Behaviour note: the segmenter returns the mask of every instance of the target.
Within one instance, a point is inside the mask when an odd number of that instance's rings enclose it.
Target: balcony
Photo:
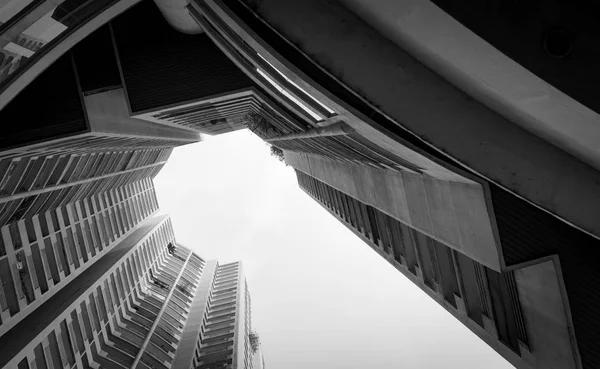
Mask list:
[[[221,368],[221,366],[204,366],[210,364],[219,364],[222,362],[227,361],[232,359],[233,354],[231,350],[224,350],[222,351],[206,355],[202,357],[199,368]]]
[[[214,344],[213,345],[209,345],[202,347],[200,351],[201,355],[208,355],[214,353],[220,352],[224,350],[229,350],[233,348],[233,344],[232,340],[227,342]]]

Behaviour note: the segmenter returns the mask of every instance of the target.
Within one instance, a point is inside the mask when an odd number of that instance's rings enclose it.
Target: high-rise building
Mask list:
[[[229,365],[233,368],[252,368],[252,349],[250,345],[251,331],[251,302],[247,284],[240,262],[216,266],[206,310],[201,320],[202,324],[199,335],[194,336],[198,338],[197,345],[193,360],[195,368],[217,368]]]
[[[107,38],[107,28],[99,31],[86,43],[82,43],[51,65],[0,111],[0,119],[5,129],[0,140],[0,285],[0,335],[8,332],[115,247],[159,209],[152,180],[166,162],[173,147],[201,140],[198,132],[136,120],[124,115],[127,110],[124,99],[119,100],[119,83],[106,95],[107,88],[100,81],[113,84],[117,65],[106,62],[101,69],[94,72],[82,60],[90,56],[87,50],[92,44],[96,49],[95,58],[100,61],[102,56],[109,60],[115,53],[97,41]]]
[[[0,288],[0,335],[7,332],[106,254],[159,209],[151,180],[162,168],[174,147],[201,140],[199,133],[190,129],[158,124],[130,118],[115,49],[111,41],[111,29],[105,26],[59,58],[16,94],[0,111],[3,133],[0,138]],[[28,35],[34,30],[43,31],[43,27],[31,18],[25,20],[19,17],[25,11],[42,16],[48,4],[16,9],[17,3],[10,1],[0,11],[4,15],[14,13],[15,18],[0,26],[3,35],[12,35],[23,28],[21,22],[32,22]],[[10,91],[9,79],[0,81],[5,96]],[[62,9],[78,8],[78,2],[67,1]],[[38,20],[50,28],[55,20],[43,17]],[[30,60],[18,68],[32,66]],[[90,58],[101,65],[90,65]]]
[[[257,369],[252,364],[251,360],[253,352],[250,342],[252,336],[251,319],[250,296],[243,271],[242,264],[238,262],[220,265],[215,261],[208,261],[205,266],[188,318],[188,322],[184,328],[178,350],[172,364],[172,368],[185,367],[200,368],[204,369],[223,368],[250,368]]]
[[[158,205],[151,178],[142,179],[102,190],[74,202],[69,202],[53,210],[36,213],[33,217],[3,226],[0,241],[0,269],[2,284],[0,288],[1,316],[0,334],[4,334],[12,329],[28,315],[38,309],[53,296],[101,259],[140,226],[145,221],[158,211]]]
[[[0,366],[4,368],[188,368],[252,368],[249,340],[250,328],[250,303],[248,290],[240,262],[220,265],[215,261],[206,261],[185,247],[176,243],[169,217],[160,215],[147,218],[118,240],[115,246],[107,249],[100,257],[62,286],[54,285],[54,294],[16,322],[12,328],[0,336]],[[51,274],[42,264],[38,269],[42,276]]]

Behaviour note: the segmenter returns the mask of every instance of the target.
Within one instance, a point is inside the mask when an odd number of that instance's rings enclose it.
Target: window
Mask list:
[[[303,89],[290,79],[272,64],[263,57],[262,55],[258,54],[258,56],[262,59],[268,64],[289,83],[309,97],[315,102],[318,104],[330,114],[332,115],[336,113],[331,109],[322,103],[313,96]]]
[[[298,99],[285,90],[274,80],[263,71],[258,68],[256,70],[260,76],[261,76],[279,92],[290,100],[312,117],[316,121],[320,121],[324,119]]]

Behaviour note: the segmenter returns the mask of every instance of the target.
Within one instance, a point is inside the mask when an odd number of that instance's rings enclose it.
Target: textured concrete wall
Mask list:
[[[495,241],[482,187],[476,184],[440,180],[429,176],[413,173],[379,169],[364,165],[354,164],[285,151],[286,162],[295,168],[318,179],[347,194],[390,215],[401,222],[422,232],[475,260],[497,271],[501,269],[499,246]]]

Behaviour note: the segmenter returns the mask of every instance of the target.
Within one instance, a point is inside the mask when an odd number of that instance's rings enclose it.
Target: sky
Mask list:
[[[164,168],[154,180],[161,210],[171,214],[177,242],[193,249],[206,260],[217,259],[221,263],[242,260],[252,299],[252,325],[260,336],[266,367],[272,369],[439,368],[508,369],[512,366],[417,287],[299,188],[294,170],[270,155],[266,144],[247,130],[215,136],[205,136],[203,142],[176,148]]]

